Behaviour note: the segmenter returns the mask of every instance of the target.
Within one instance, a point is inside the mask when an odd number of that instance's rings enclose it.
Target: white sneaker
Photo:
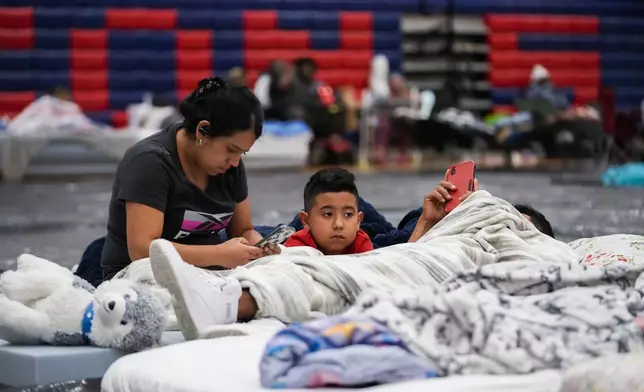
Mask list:
[[[172,244],[165,240],[160,239],[152,242],[150,248],[150,258],[152,270],[157,283],[169,290],[174,298],[173,305],[182,333],[186,340],[199,339],[210,326],[235,323],[238,315],[238,302],[242,292],[240,282],[232,278],[224,278],[204,273],[202,269],[193,266],[184,262]]]

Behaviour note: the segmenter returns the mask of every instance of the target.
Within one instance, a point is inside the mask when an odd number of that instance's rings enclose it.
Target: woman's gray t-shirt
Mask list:
[[[131,262],[127,247],[125,202],[132,202],[149,206],[164,213],[164,222],[161,238],[177,243],[192,245],[212,245],[221,243],[219,232],[227,227],[233,214],[236,204],[245,200],[248,194],[246,174],[243,163],[231,168],[223,174],[210,177],[205,192],[188,180],[181,166],[177,150],[176,135],[182,124],[175,124],[141,141],[129,149],[119,165],[113,185],[109,211],[107,234],[101,262],[104,279],[109,279]]]

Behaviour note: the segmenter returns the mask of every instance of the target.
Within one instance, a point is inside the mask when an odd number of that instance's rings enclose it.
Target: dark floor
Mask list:
[[[11,268],[17,256],[24,252],[30,252],[69,267],[78,263],[85,246],[94,239],[104,234],[111,185],[109,181],[100,182],[60,183],[0,184],[0,269]],[[582,237],[616,233],[644,234],[644,189],[611,189],[599,187],[550,185],[550,176],[543,174],[481,173],[478,177],[482,187],[510,201],[530,204],[541,211],[549,218],[560,238],[566,241]],[[407,211],[420,205],[423,195],[437,184],[439,175],[397,174],[357,175],[360,192],[396,224]],[[302,205],[301,193],[309,174],[300,173],[268,174],[249,174],[249,186],[255,224],[273,224],[290,220]]]

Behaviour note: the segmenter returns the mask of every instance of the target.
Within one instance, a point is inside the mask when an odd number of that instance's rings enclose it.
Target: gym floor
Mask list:
[[[92,182],[53,183],[0,184],[0,269],[12,268],[18,255],[27,252],[49,259],[68,267],[77,264],[86,246],[94,239],[104,235],[112,182],[106,178]],[[550,175],[534,173],[480,173],[478,177],[482,188],[513,203],[529,204],[541,211],[551,221],[559,239],[566,241],[578,238],[618,233],[644,234],[644,189],[604,188],[599,186],[551,185]],[[431,190],[442,177],[437,174],[415,174],[392,173],[357,175],[360,194],[371,202],[395,225],[408,211],[419,206],[425,193]],[[289,221],[302,206],[302,190],[311,173],[285,173],[281,174],[249,173],[249,188],[255,224],[275,224]]]

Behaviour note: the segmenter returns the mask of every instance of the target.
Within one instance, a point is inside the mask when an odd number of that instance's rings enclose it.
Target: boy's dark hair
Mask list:
[[[241,130],[253,128],[256,138],[261,137],[263,125],[263,113],[258,99],[247,87],[230,84],[218,77],[201,79],[195,90],[181,102],[179,109],[184,118],[183,127],[189,136],[194,138],[197,131],[196,127],[202,119],[210,123],[210,127],[203,127],[204,133],[211,137],[223,137],[230,136]]]
[[[316,172],[309,180],[304,189],[304,210],[309,213],[315,202],[315,198],[320,194],[325,193],[332,193],[347,192],[355,195],[357,204],[359,195],[358,190],[355,184],[355,176],[350,172],[341,168],[327,168]]]
[[[515,209],[521,213],[530,217],[535,227],[541,232],[555,239],[555,235],[552,227],[550,223],[543,214],[539,212],[532,207],[527,205],[514,205]]]

